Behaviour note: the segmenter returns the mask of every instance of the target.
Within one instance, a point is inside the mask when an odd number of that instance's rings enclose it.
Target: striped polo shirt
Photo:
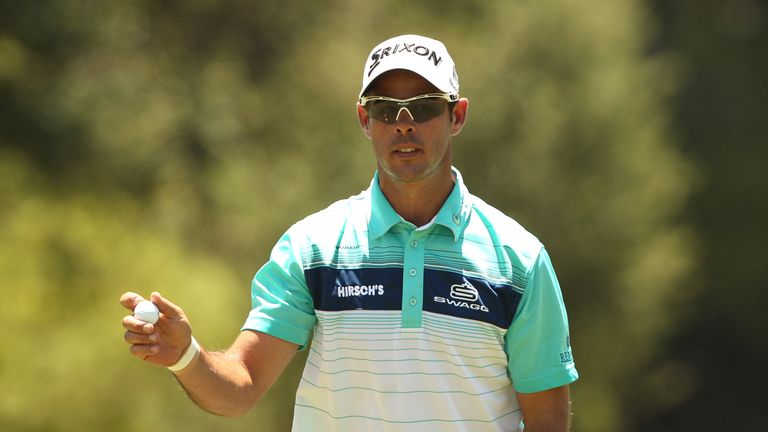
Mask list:
[[[521,431],[521,415],[515,392],[536,392],[568,384],[578,378],[571,353],[566,312],[558,283],[549,258],[541,243],[520,225],[467,191],[460,174],[454,167],[455,187],[432,222],[420,228],[406,221],[395,212],[380,189],[376,173],[369,189],[308,217],[292,226],[278,241],[268,262],[257,272],[252,284],[252,309],[243,328],[267,333],[310,350],[296,397],[293,431]]]

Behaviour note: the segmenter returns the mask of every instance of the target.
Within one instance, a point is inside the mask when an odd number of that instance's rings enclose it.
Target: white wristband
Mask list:
[[[173,372],[177,372],[187,367],[192,361],[200,351],[200,347],[196,340],[195,340],[194,336],[191,336],[191,341],[189,346],[178,361],[173,365],[166,368]]]

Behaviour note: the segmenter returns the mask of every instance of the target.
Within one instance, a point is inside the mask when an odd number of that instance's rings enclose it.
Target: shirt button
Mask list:
[[[412,246],[410,247],[416,248],[418,245],[418,241],[414,240],[412,241],[411,241],[410,245]]]
[[[453,216],[453,220],[456,225],[459,225],[461,221],[461,216],[458,214],[457,214]]]
[[[412,268],[409,272],[410,276],[415,276],[417,272],[416,273],[416,269]]]
[[[409,302],[411,306],[415,306],[418,302],[417,298],[414,296],[409,299]]]

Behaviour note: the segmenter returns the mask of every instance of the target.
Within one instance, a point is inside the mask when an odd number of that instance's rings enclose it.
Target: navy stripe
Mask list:
[[[508,328],[514,317],[522,295],[510,285],[497,283],[452,272],[424,269],[424,281],[423,310],[444,315],[464,318],[488,323],[501,328]],[[403,271],[402,267],[394,268],[339,269],[332,267],[324,266],[305,270],[305,275],[314,303],[314,309],[324,311],[365,310],[401,310]]]
[[[337,311],[361,309],[366,310],[401,310],[402,288],[402,268],[385,268],[339,269],[325,266],[308,269],[304,271],[305,277],[314,302],[314,309],[325,311]]]
[[[424,273],[425,280],[424,287],[424,303],[423,310],[440,314],[454,316],[489,323],[501,328],[508,328],[513,319],[522,296],[519,292],[513,289],[511,285],[500,284],[451,272],[432,270],[427,269]]]

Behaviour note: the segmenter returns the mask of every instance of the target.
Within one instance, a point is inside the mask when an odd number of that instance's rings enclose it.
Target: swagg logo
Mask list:
[[[489,309],[483,304],[476,303],[479,299],[479,294],[477,290],[468,280],[464,279],[464,283],[452,285],[450,291],[450,298],[436,296],[433,298],[436,303],[443,303],[458,307],[485,312],[489,312]]]

